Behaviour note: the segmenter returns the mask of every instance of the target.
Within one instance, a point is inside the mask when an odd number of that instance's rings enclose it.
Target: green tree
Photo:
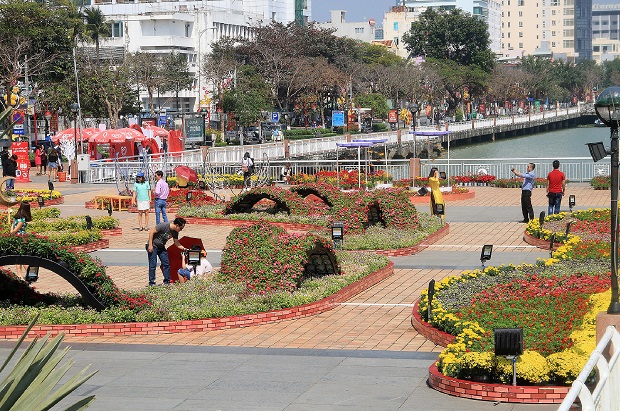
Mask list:
[[[269,89],[258,74],[253,66],[243,65],[237,71],[237,77],[236,86],[232,87],[224,93],[223,100],[223,107],[225,112],[234,112],[239,123],[244,126],[248,126],[259,122],[262,118],[262,112],[270,110],[272,108]]]
[[[458,8],[448,11],[429,8],[421,14],[418,20],[412,23],[411,29],[402,36],[407,49],[413,56],[423,56],[429,59],[433,59],[455,63],[462,66],[470,66],[474,65],[485,71],[489,72],[494,67],[494,58],[489,46],[490,44],[488,26],[485,21]]]
[[[153,53],[137,52],[127,56],[126,63],[130,66],[131,78],[133,84],[143,88],[147,91],[148,97],[148,105],[150,109],[150,113],[152,117],[155,115],[154,98],[155,91],[162,88],[165,90],[163,71],[163,59],[159,56]]]
[[[102,37],[111,37],[111,26],[106,20],[105,16],[98,7],[92,7],[90,8],[86,8],[83,13],[86,21],[86,34],[95,44],[96,56],[97,60],[100,60],[100,41]]]
[[[386,118],[389,112],[389,108],[387,104],[386,100],[384,96],[378,93],[369,93],[367,94],[361,94],[357,95],[355,99],[356,105],[365,108],[371,108],[372,110],[373,117],[384,119]]]

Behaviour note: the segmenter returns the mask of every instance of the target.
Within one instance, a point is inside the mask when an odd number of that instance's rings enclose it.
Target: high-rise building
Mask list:
[[[592,0],[502,0],[501,10],[502,16],[502,57],[520,57],[530,55],[543,55],[563,60],[574,61],[592,58]]]
[[[112,25],[112,38],[101,39],[100,54],[102,58],[119,58],[127,52],[145,52],[162,55],[174,52],[186,57],[195,78],[193,88],[182,91],[173,100],[171,94],[161,93],[157,98],[156,106],[175,108],[178,100],[179,111],[187,112],[197,110],[211,87],[199,74],[199,67],[205,54],[210,52],[212,43],[223,37],[233,37],[252,38],[254,26],[268,24],[273,21],[287,24],[294,21],[300,24],[306,24],[311,14],[311,0],[231,0],[209,1],[205,0],[185,1],[111,0],[85,0],[83,7],[99,7],[106,18]],[[148,96],[142,91],[140,97],[143,107],[147,106]]]
[[[592,36],[593,58],[598,62],[608,61],[620,57],[620,4],[612,4],[606,5],[594,4],[592,8]]]

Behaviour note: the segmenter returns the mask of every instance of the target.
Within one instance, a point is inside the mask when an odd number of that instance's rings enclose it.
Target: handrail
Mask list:
[[[571,388],[558,409],[558,411],[568,411],[578,397],[581,403],[581,409],[584,411],[592,411],[596,410],[605,411],[616,411],[620,409],[620,390],[618,390],[618,384],[620,384],[620,364],[617,363],[620,356],[620,335],[614,326],[608,326],[605,333],[592,353],[588,361],[577,378],[573,383]],[[596,367],[599,379],[592,393],[585,384]],[[608,349],[610,342],[613,350],[609,363],[605,357],[605,353]]]

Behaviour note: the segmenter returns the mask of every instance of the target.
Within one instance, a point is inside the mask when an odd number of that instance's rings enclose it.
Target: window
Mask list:
[[[556,14],[556,10],[554,10],[556,9],[552,10],[552,15],[555,16]]]
[[[523,37],[523,32],[519,32],[518,35],[519,37]]]
[[[518,48],[523,49],[523,43],[518,43]]]
[[[510,36],[510,32],[508,32],[507,35],[508,38],[512,37]]]
[[[574,37],[574,29],[565,29],[567,30],[563,30],[563,36],[566,37]]]
[[[506,22],[508,23],[508,28],[510,28],[510,22]]]
[[[574,19],[564,19],[563,22],[563,26],[566,27],[573,27],[574,25]]]
[[[114,37],[123,37],[123,25],[122,21],[111,22],[111,36]]]
[[[518,27],[523,27],[523,22],[519,21],[521,22],[518,22]]]
[[[567,8],[563,9],[563,15],[574,15],[574,9],[572,8]],[[597,22],[598,24],[598,21]]]
[[[399,26],[398,22],[394,22],[393,25],[393,31],[397,31],[396,32],[399,30]]]
[[[481,15],[483,14],[482,7],[473,7],[473,15]]]
[[[564,0],[563,5],[566,6],[573,6],[575,4],[574,1],[575,0]]]
[[[524,6],[524,0],[518,0],[518,6]]]
[[[556,31],[552,31],[551,34],[552,37],[555,37],[556,35]]]
[[[556,6],[560,5],[560,1],[558,0],[550,0],[550,6]]]
[[[600,52],[600,47],[598,46],[593,46],[593,52]]]
[[[355,30],[355,34],[363,34],[364,32],[364,28],[362,27],[356,27]]]
[[[563,46],[564,48],[568,48],[573,49],[574,47],[574,40],[564,40],[563,42]]]
[[[185,26],[185,37],[190,37],[191,35],[191,27],[189,23],[186,23]]]
[[[507,12],[507,17],[510,17],[510,11]]]
[[[552,42],[551,45],[552,48],[555,48],[556,46],[556,42]]]
[[[550,25],[555,26],[556,26],[556,21],[554,20],[553,19],[551,23],[553,23]]]
[[[518,14],[519,17],[523,17],[523,12],[521,11],[519,11]]]

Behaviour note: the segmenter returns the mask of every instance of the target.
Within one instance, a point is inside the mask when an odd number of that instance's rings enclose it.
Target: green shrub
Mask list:
[[[388,130],[388,126],[384,123],[373,123],[372,126],[372,131],[375,132],[383,132]]]

